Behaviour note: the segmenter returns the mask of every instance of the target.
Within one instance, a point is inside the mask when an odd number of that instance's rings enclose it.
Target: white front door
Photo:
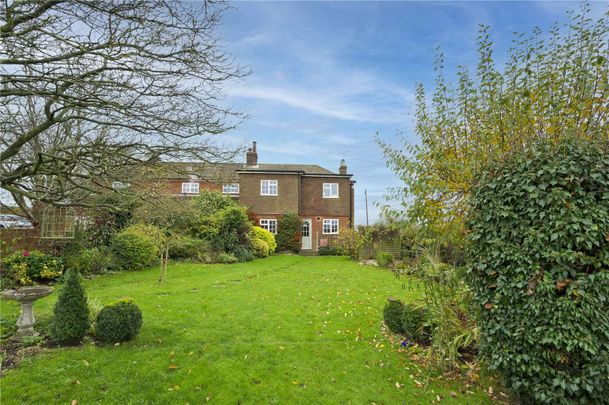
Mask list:
[[[304,219],[302,225],[302,249],[305,250],[310,250],[312,247],[312,243],[311,228],[312,220],[310,219]]]

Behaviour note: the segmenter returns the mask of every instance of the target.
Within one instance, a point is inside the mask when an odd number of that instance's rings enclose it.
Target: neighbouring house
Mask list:
[[[247,207],[257,225],[274,233],[277,233],[277,221],[283,214],[290,213],[299,215],[303,222],[302,231],[302,253],[316,253],[320,247],[332,247],[341,230],[353,226],[354,210],[354,186],[355,182],[347,171],[347,167],[343,159],[337,173],[316,165],[302,164],[266,164],[258,162],[256,142],[247,150],[245,163],[219,163],[215,164],[190,162],[167,163],[171,168],[163,179],[157,179],[157,191],[178,196],[196,196],[204,189],[217,191],[235,198],[243,205]]]

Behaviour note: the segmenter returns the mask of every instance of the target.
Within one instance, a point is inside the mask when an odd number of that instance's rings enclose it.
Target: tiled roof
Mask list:
[[[163,166],[165,169],[164,177],[172,179],[184,179],[192,176],[196,178],[204,179],[213,182],[220,182],[235,181],[237,178],[236,170],[242,169],[243,164],[235,163],[217,163],[195,162],[164,162]]]
[[[194,162],[164,162],[164,177],[174,179],[183,179],[192,176],[214,182],[220,182],[233,181],[237,179],[237,171],[264,171],[287,172],[292,172],[296,171],[314,175],[333,175],[337,174],[318,165],[294,164],[260,164],[256,166],[247,166],[243,163],[216,163]]]
[[[295,164],[260,164],[254,167],[250,167],[242,166],[241,170],[246,171],[300,171],[306,174],[326,174],[330,175],[335,173],[317,165]]]

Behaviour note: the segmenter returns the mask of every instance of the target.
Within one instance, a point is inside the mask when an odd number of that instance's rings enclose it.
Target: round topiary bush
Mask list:
[[[271,232],[267,230],[257,226],[252,226],[250,238],[253,240],[256,239],[260,239],[264,241],[268,244],[269,254],[274,253],[277,247],[277,242],[276,244],[275,236]]]
[[[140,270],[153,264],[158,258],[159,251],[152,238],[142,232],[127,228],[127,229],[115,235],[112,240],[111,245],[111,249],[114,256],[115,265],[118,269],[129,270]]]
[[[64,282],[54,307],[53,317],[51,323],[49,331],[51,339],[58,343],[64,344],[69,343],[77,343],[84,337],[89,327],[89,311],[85,292],[80,282],[80,276],[77,270],[69,269],[64,276]]]
[[[142,325],[142,314],[138,306],[129,299],[122,299],[110,305],[103,307],[99,313],[95,321],[95,336],[100,342],[109,343],[117,343],[131,340],[136,337],[140,330]]]
[[[251,248],[254,255],[255,256],[259,258],[263,258],[268,256],[269,254],[269,246],[267,242],[261,239],[256,238],[251,240]]]
[[[568,140],[555,145],[544,144],[529,148],[490,169],[473,189],[469,222],[470,260],[469,277],[480,312],[479,325],[482,337],[480,348],[491,369],[499,371],[522,403],[605,403],[609,397],[609,153],[592,144]]]
[[[402,302],[398,300],[387,302],[384,308],[383,313],[384,322],[391,331],[395,333],[402,333],[402,321],[401,317],[404,310],[404,306]]]

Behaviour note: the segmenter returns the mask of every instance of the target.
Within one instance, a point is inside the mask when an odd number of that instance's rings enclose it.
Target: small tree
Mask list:
[[[295,214],[288,213],[283,215],[278,221],[276,239],[278,251],[289,251],[298,252],[301,247],[301,240],[302,236],[301,232],[302,228],[302,220]]]
[[[170,250],[179,240],[183,236],[188,234],[195,228],[199,227],[200,217],[197,208],[192,201],[165,195],[158,195],[153,198],[148,198],[146,202],[142,203],[134,217],[144,223],[153,224],[155,229],[148,233],[154,238],[154,242],[160,255],[160,269],[159,282],[163,282],[166,277]]]
[[[584,2],[580,13],[570,13],[570,21],[562,28],[555,24],[547,34],[537,27],[531,36],[517,35],[506,55],[504,69],[497,64],[488,27],[481,27],[478,38],[479,63],[476,68],[460,67],[457,81],[453,86],[445,76],[443,55],[439,53],[435,67],[437,74],[435,90],[429,98],[421,83],[416,90],[415,131],[420,141],[412,145],[404,136],[398,146],[379,141],[389,166],[404,183],[394,189],[389,198],[399,201],[404,209],[391,209],[395,204],[387,205],[384,213],[393,218],[407,217],[442,234],[449,229],[461,229],[462,221],[469,208],[468,201],[472,186],[487,163],[516,152],[533,143],[543,139],[555,141],[574,136],[584,141],[609,139],[607,127],[609,111],[606,107],[609,94],[608,78],[609,72],[609,15],[605,14],[595,21],[590,18],[589,4]]]
[[[70,269],[65,275],[64,283],[54,308],[54,313],[50,329],[50,335],[53,340],[59,343],[75,343],[80,341],[84,336],[89,327],[89,311],[85,292],[80,282],[80,276],[77,270]]]

